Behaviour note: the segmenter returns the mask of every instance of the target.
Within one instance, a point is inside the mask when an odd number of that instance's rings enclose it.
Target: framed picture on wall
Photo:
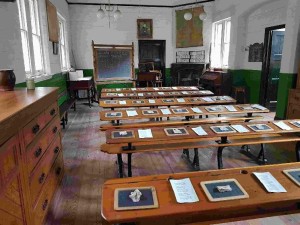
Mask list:
[[[139,39],[148,38],[152,38],[153,32],[153,26],[152,19],[137,19],[137,38]]]

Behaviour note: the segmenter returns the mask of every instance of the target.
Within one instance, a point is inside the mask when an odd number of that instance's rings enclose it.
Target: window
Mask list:
[[[21,0],[17,0],[18,4],[19,15],[22,45],[23,54],[25,70],[27,76],[39,76],[44,74],[44,60],[40,27],[40,24],[38,10],[38,4],[37,0],[29,0],[28,5],[24,4],[28,1]],[[28,26],[27,19],[31,20],[30,21],[30,26]],[[29,16],[25,14],[29,11]]]
[[[228,68],[229,51],[230,43],[230,34],[231,22],[230,18],[229,18],[213,23],[212,48],[211,61],[211,67],[216,68]]]
[[[61,69],[63,70],[67,70],[68,68],[68,60],[67,47],[66,28],[66,24],[64,19],[62,16],[58,15],[59,31],[59,47],[60,53]]]

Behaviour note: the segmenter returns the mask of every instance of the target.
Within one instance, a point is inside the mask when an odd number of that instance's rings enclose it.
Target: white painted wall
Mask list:
[[[122,13],[122,18],[118,21],[111,24],[109,29],[108,18],[98,19],[96,15],[99,7],[95,6],[73,5],[69,6],[70,21],[71,25],[72,49],[76,64],[76,68],[87,69],[92,69],[93,67],[92,47],[91,46],[92,40],[94,40],[95,44],[130,44],[134,41],[134,61],[135,67],[138,67],[138,50],[137,27],[137,19],[153,19],[153,40],[166,40],[166,68],[173,60],[172,35],[172,9],[168,8],[122,7],[119,7]]]
[[[18,8],[16,2],[10,3],[0,2],[0,69],[4,69],[8,68],[13,69],[16,76],[16,83],[23,82],[25,79],[25,71],[23,57],[22,53],[21,38],[19,27]]]

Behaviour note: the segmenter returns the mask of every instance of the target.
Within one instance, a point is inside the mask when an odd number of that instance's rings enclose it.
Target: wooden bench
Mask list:
[[[65,128],[65,126],[68,122],[68,110],[73,107],[74,111],[76,111],[76,99],[70,96],[68,91],[64,91],[58,96],[60,97],[64,95],[68,96],[67,97],[67,100],[62,103],[59,107],[60,113],[61,124],[64,130]]]
[[[102,206],[101,215],[103,219],[103,225],[133,222],[140,225],[165,224],[163,225],[187,224],[195,222],[200,222],[194,224],[213,224],[225,221],[236,221],[251,218],[257,218],[273,215],[281,215],[288,212],[292,213],[299,212],[297,205],[300,201],[300,187],[285,175],[282,171],[288,169],[299,169],[300,163],[287,163],[283,164],[250,167],[221,170],[199,171],[195,172],[168,174],[109,180],[105,182],[102,188],[101,202]],[[154,187],[156,191],[158,202],[158,208],[129,210],[118,211],[114,209],[115,190],[118,188],[130,188],[135,189],[141,187],[150,187]],[[205,181],[223,180],[224,179],[236,179],[245,190],[249,196],[249,198],[234,200],[211,202],[207,197],[202,187],[200,186],[200,182]],[[175,196],[169,181],[171,179],[182,179],[189,178],[200,201],[193,203],[177,203]],[[259,181],[253,174],[253,172],[270,172],[281,184],[287,191],[286,193],[268,193]]]

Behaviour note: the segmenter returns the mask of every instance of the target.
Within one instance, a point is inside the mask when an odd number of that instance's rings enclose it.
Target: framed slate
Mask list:
[[[200,184],[204,191],[207,196],[208,199],[213,202],[231,200],[242,199],[249,198],[248,194],[239,183],[236,179],[223,179],[225,180],[205,181],[200,183]],[[220,191],[220,187],[224,187],[225,186],[229,186],[231,190],[222,192]]]
[[[142,104],[146,103],[142,100],[134,100],[133,102],[132,100],[133,104]]]
[[[114,196],[114,210],[128,210],[141,209],[158,208],[158,202],[155,187],[150,186],[148,187],[143,187],[123,188],[119,188],[115,189]],[[142,194],[139,202],[133,202],[129,196],[132,192],[137,189],[142,193]]]
[[[115,100],[105,100],[104,103],[107,104],[117,104],[117,101]]]
[[[143,110],[142,113],[144,115],[158,115],[158,113],[159,115],[158,110]]]
[[[112,133],[111,134],[113,139],[126,138],[133,138],[135,137],[134,132],[135,131],[129,130],[124,130],[126,131],[122,130],[124,131],[112,131]]]
[[[183,135],[187,135],[189,134],[187,130],[185,128],[181,127],[179,128],[165,128],[164,130],[167,136],[174,136]]]
[[[176,114],[185,113],[189,113],[189,111],[185,108],[180,108],[178,109],[170,109]]]
[[[298,169],[293,169],[283,170],[283,174],[284,173],[293,181],[299,186],[300,186],[300,168]]]
[[[225,125],[221,126],[212,126],[210,127],[215,133],[220,134],[232,133],[236,133],[236,130],[231,127],[227,125],[223,126]]]
[[[273,129],[267,125],[265,124],[252,124],[254,125],[250,124],[252,125],[247,125],[248,127],[252,129],[252,130],[257,132],[268,131],[272,131]]]
[[[299,128],[300,128],[300,121],[291,121],[290,123],[295,126]]]
[[[112,117],[122,117],[122,112],[107,112],[109,113],[105,113],[105,117],[109,118]]]

